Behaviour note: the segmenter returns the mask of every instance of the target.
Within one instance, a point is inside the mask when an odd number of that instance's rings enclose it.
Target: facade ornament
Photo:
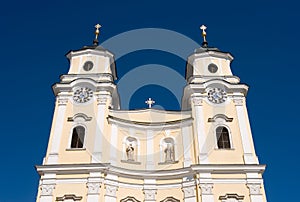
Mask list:
[[[195,197],[195,186],[185,186],[187,187],[182,187],[182,190],[184,194],[184,198],[188,198]]]
[[[86,185],[88,189],[88,194],[99,194],[99,190],[101,186],[101,183],[99,182],[88,182]]]
[[[236,106],[243,106],[244,102],[244,99],[241,97],[233,97],[233,101]]]
[[[70,201],[68,200],[73,201],[79,201],[84,197],[80,196],[76,196],[75,194],[65,194],[64,196],[60,197],[56,197],[56,201]]]
[[[213,184],[209,183],[204,183],[206,184],[201,184],[198,186],[202,189],[201,190],[202,195],[212,195]]]
[[[97,104],[100,105],[105,105],[107,102],[108,98],[107,97],[99,96],[97,98]]]
[[[260,190],[261,186],[261,184],[247,184],[248,189],[249,187],[250,195],[260,195],[261,194]]]
[[[156,201],[155,197],[157,192],[155,189],[144,189],[143,192],[145,196],[145,200],[143,201]]]
[[[95,33],[95,39],[93,41],[93,45],[97,46],[99,44],[98,37],[100,33],[100,30],[99,30],[102,26],[100,24],[96,24],[95,27],[96,28]]]
[[[40,186],[41,192],[41,196],[52,196],[53,192],[53,191],[55,188],[55,184],[43,184],[41,185]]]
[[[165,162],[173,162],[175,161],[174,156],[174,145],[170,143],[167,143],[167,145],[165,149],[164,148],[165,158]]]
[[[193,97],[192,99],[192,103],[196,106],[202,106],[203,104],[203,98],[199,97]]]
[[[112,197],[116,197],[116,193],[118,189],[118,186],[116,185],[110,184],[106,184],[105,187],[106,190],[105,195],[108,196]]]
[[[238,202],[242,202],[244,198],[244,196],[241,196],[237,194],[233,194],[229,193],[231,194],[227,194],[223,196],[218,197],[220,198],[218,199],[222,201],[220,202],[229,202],[233,201]]]
[[[67,105],[68,101],[68,98],[64,97],[62,97],[58,96],[57,99],[58,106],[63,106]]]

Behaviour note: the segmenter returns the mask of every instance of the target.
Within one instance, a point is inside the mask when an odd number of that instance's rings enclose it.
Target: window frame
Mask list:
[[[87,128],[84,124],[78,123],[74,124],[71,128],[69,138],[67,150],[84,150],[86,149],[87,133]],[[76,127],[80,127],[80,126],[84,128],[84,137],[83,144],[82,148],[73,148],[71,147],[73,135],[73,131]]]
[[[230,129],[227,125],[221,124],[219,124],[215,126],[214,129],[215,146],[215,149],[220,150],[230,150],[234,149],[233,141],[232,138],[232,134]],[[229,148],[219,148],[218,145],[217,129],[218,128],[220,128],[218,127],[223,127],[227,129],[228,133],[229,142],[230,146]]]

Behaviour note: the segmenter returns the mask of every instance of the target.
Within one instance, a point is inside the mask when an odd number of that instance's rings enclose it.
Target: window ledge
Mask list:
[[[158,165],[162,165],[175,164],[179,162],[180,161],[169,161],[167,162],[159,162]]]
[[[140,162],[139,162],[132,160],[121,160],[122,163],[134,164],[139,165],[142,163]]]
[[[234,148],[215,148],[215,150],[224,151],[232,151],[236,149]]]
[[[67,148],[66,151],[84,151],[87,149],[85,148]]]

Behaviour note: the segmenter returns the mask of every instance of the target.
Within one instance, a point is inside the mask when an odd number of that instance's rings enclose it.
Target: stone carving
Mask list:
[[[249,187],[250,195],[257,195],[261,194],[260,191],[261,185],[259,184],[247,184],[248,189]]]
[[[105,195],[107,196],[116,197],[116,193],[118,189],[119,188],[115,185],[109,184],[107,184],[105,185],[106,191]]]
[[[102,97],[98,96],[97,99],[97,104],[100,105],[105,105],[107,102],[107,98],[106,97]]]
[[[205,184],[201,184],[199,185],[201,189],[202,193],[202,195],[211,195],[212,193],[213,184],[207,183]]]
[[[150,189],[152,190],[148,189],[144,189],[143,192],[145,196],[145,201],[155,201],[155,197],[157,192],[156,191],[155,189]]]
[[[43,184],[40,186],[41,192],[41,196],[52,196],[54,188],[55,188],[55,185],[53,184]]]
[[[132,144],[129,144],[127,148],[126,147],[127,160],[132,161],[134,161],[134,146],[133,148]]]
[[[243,102],[243,98],[238,97],[240,98],[236,97],[232,99],[234,100],[233,101],[236,106],[243,106],[244,100]]]
[[[196,197],[195,196],[195,187],[194,186],[190,186],[188,187],[182,187],[182,191],[184,192],[184,198]]]
[[[192,97],[192,102],[193,102],[195,106],[202,106],[203,104],[203,98],[195,97],[193,99]]]
[[[98,182],[88,182],[87,185],[88,190],[88,194],[98,194],[99,192],[99,188],[100,190],[101,184]]]
[[[171,143],[167,143],[167,145],[164,151],[165,155],[165,162],[173,162],[175,161],[174,156],[174,147]]]
[[[59,106],[63,106],[67,104],[68,102],[68,98],[62,97],[57,97],[57,102]]]

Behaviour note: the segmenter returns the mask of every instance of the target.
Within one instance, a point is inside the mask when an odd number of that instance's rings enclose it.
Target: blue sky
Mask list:
[[[176,31],[200,43],[202,39],[200,35],[199,26],[203,24],[207,25],[208,40],[210,45],[232,53],[235,59],[231,66],[234,74],[240,77],[242,82],[250,86],[247,102],[257,154],[262,164],[267,164],[267,169],[264,175],[265,187],[269,201],[296,201],[298,197],[299,164],[297,155],[300,139],[299,128],[299,101],[300,97],[298,80],[300,72],[299,61],[299,3],[295,1],[204,1],[147,1],[141,0],[119,1],[38,1],[2,1],[0,9],[1,35],[0,41],[1,47],[0,53],[2,77],[0,83],[2,87],[0,103],[1,108],[0,127],[2,144],[0,148],[1,160],[0,202],[19,201],[35,201],[38,184],[38,175],[33,166],[41,163],[46,151],[55,100],[50,86],[59,80],[59,75],[66,73],[68,69],[68,62],[64,55],[71,49],[77,49],[92,42],[94,25],[99,22],[103,25],[100,38],[100,42],[126,31],[143,28],[161,28]],[[145,50],[128,54],[117,61],[118,77],[121,78],[134,67],[153,63],[165,65],[184,75],[186,61],[165,52]],[[174,100],[171,93],[163,87],[148,85],[135,92],[130,103],[130,108],[143,108],[145,99],[150,95],[165,109],[179,109],[178,103],[167,100]]]

